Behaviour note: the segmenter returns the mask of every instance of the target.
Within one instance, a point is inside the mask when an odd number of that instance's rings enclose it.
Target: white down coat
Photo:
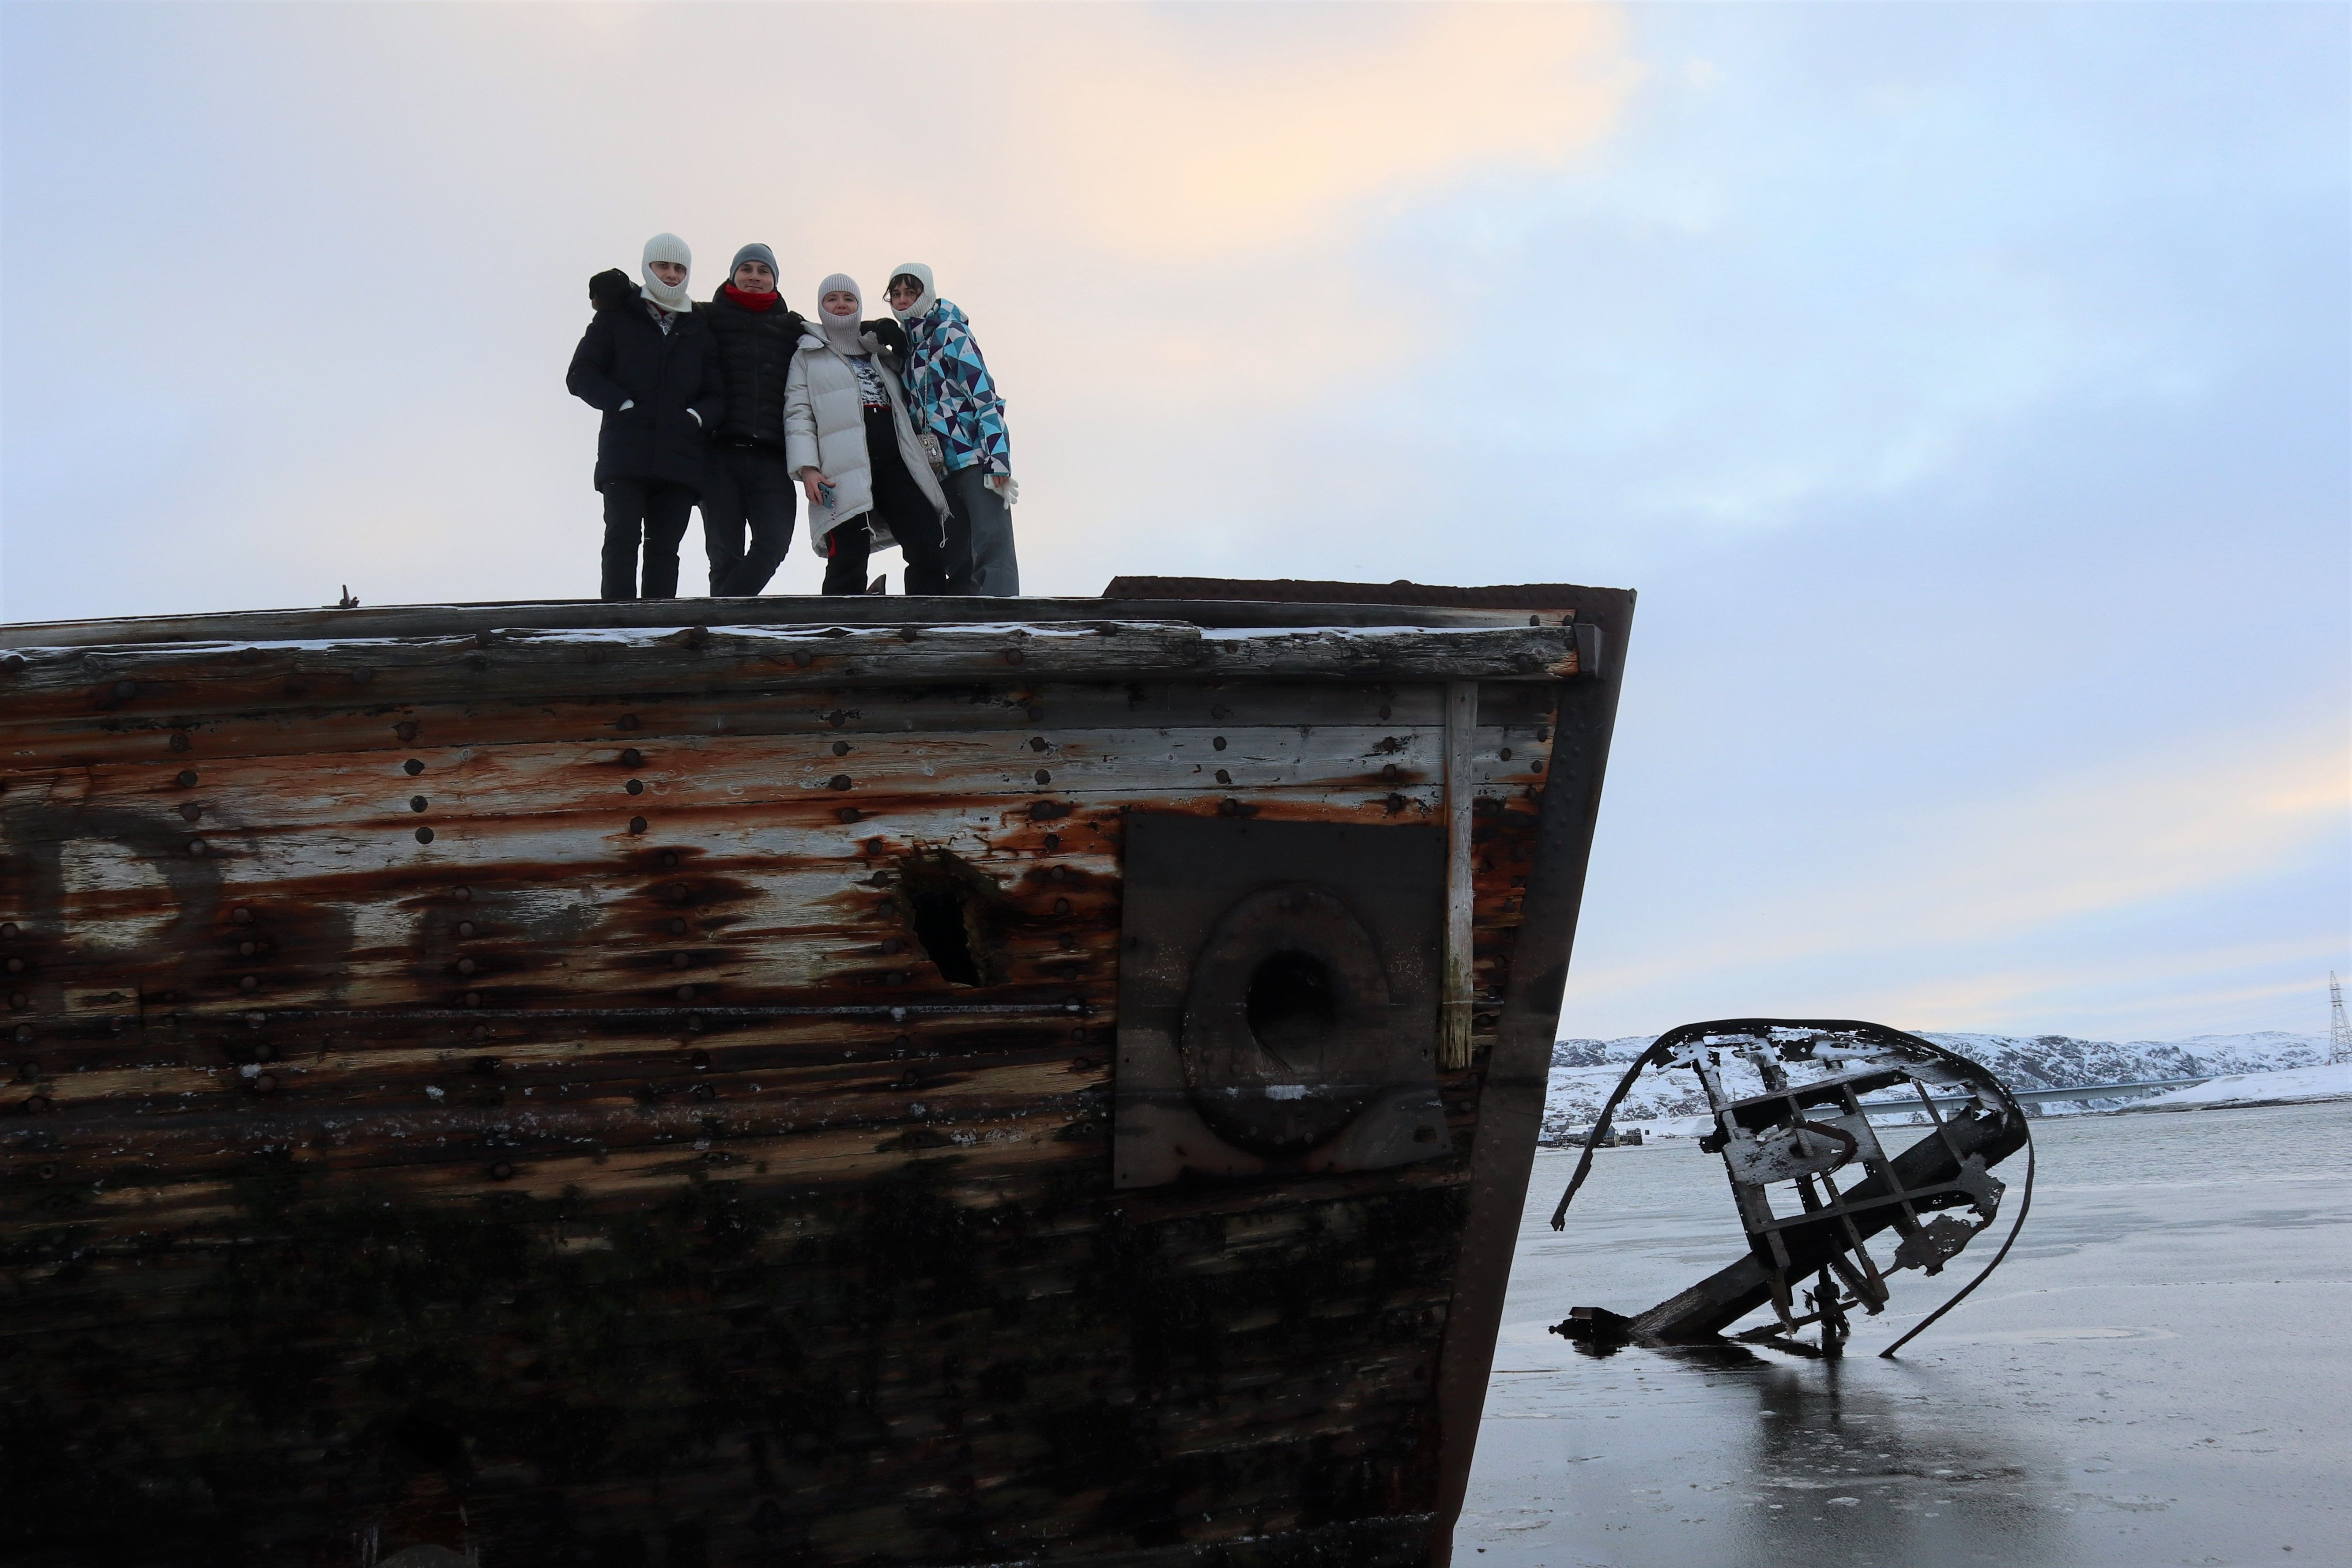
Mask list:
[[[783,417],[788,467],[796,477],[806,467],[816,467],[833,485],[833,501],[811,503],[809,542],[819,555],[825,553],[825,538],[836,524],[873,510],[873,473],[867,454],[862,395],[854,368],[825,339],[812,331],[803,334],[788,373]],[[877,354],[874,362],[887,388],[901,459],[943,524],[950,508],[909,421],[901,381]],[[869,520],[877,548],[896,542],[879,515]],[[861,338],[871,353],[878,347],[873,333]]]

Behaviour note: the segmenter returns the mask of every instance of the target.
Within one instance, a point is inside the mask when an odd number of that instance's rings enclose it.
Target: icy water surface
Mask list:
[[[2352,1524],[2344,1496],[2352,1462],[2352,1378],[2345,1342],[2352,1298],[2352,1102],[2245,1110],[2045,1119],[2035,1123],[2041,1166],[2031,1219],[2009,1260],[1976,1295],[1889,1362],[1875,1353],[1981,1268],[2010,1216],[1935,1280],[1906,1272],[1885,1317],[1861,1318],[1843,1362],[1807,1363],[1765,1350],[1627,1351],[1596,1360],[1545,1331],[1577,1304],[1637,1312],[1734,1259],[1740,1248],[1720,1161],[1687,1141],[1601,1152],[1561,1235],[1546,1223],[1576,1156],[1538,1153],[1455,1558],[1456,1568],[1885,1568],[2352,1564]],[[1999,1167],[2015,1201],[2022,1157]]]

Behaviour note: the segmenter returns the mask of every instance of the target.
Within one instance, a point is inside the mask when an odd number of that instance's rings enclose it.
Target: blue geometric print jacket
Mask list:
[[[927,427],[937,437],[947,469],[954,472],[984,462],[991,473],[1010,475],[1009,442],[1003,403],[961,310],[942,299],[925,314],[906,323],[910,346],[906,384],[919,414],[919,427]]]

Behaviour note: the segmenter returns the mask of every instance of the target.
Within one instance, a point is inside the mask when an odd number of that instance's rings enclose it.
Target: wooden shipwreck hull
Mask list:
[[[424,1545],[507,1564],[1443,1563],[1475,1436],[1601,786],[1633,596],[1575,587],[1465,590],[1123,580],[1104,601],[776,600],[419,607],[0,627],[0,942],[10,1038],[0,1079],[0,1557],[15,1564],[373,1564]]]

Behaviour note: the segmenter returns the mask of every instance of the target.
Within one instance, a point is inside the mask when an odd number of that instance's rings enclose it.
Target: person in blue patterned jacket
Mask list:
[[[937,295],[930,266],[908,262],[894,269],[886,292],[891,310],[908,333],[907,387],[950,504],[950,554],[968,542],[970,594],[1004,596],[1019,595],[1019,575],[1009,509],[1018,494],[1011,471],[1003,405],[962,311]]]

